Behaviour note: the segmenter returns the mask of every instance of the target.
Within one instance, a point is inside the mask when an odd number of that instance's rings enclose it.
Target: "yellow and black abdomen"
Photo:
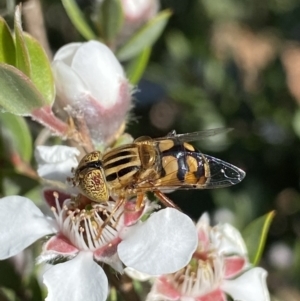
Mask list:
[[[164,143],[160,143],[159,146],[161,153],[162,166],[161,170],[160,179],[158,185],[167,186],[179,186],[183,189],[186,184],[187,188],[194,184],[198,185],[202,185],[209,181],[209,167],[204,156],[191,145],[187,143],[180,143],[170,139],[165,141]]]
[[[141,161],[139,155],[138,146],[135,144],[131,144],[129,145],[125,145],[110,151],[104,155],[102,161],[106,179],[107,183],[111,189],[116,190],[120,189],[125,188],[129,185],[131,185],[141,168]]]

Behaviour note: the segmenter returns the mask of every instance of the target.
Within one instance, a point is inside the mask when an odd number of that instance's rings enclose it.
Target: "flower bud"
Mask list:
[[[124,24],[121,33],[117,42],[121,44],[126,40],[145,23],[151,19],[157,14],[159,7],[159,2],[156,0],[121,0],[124,16]]]
[[[115,135],[124,125],[129,110],[131,106],[131,88],[129,83],[126,78],[122,67],[110,49],[105,45],[96,41],[90,41],[85,43],[72,43],[63,47],[56,53],[52,66],[54,74],[59,104],[60,107],[68,110],[68,112],[74,119],[82,117],[90,133],[91,138],[96,142],[101,143],[107,143],[113,140]]]
[[[135,23],[148,21],[150,19],[157,13],[159,5],[157,0],[121,0],[122,5],[124,14],[125,20],[128,23]]]

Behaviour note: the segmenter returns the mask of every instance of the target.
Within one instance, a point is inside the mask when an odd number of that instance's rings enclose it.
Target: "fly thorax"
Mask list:
[[[139,146],[139,150],[140,158],[143,170],[144,169],[148,169],[154,166],[156,159],[156,151],[154,147],[151,145],[143,144]]]

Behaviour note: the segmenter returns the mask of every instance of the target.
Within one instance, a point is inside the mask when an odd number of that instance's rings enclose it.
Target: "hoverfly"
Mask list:
[[[170,132],[167,136],[153,139],[149,137],[140,137],[130,144],[126,144],[102,154],[98,151],[91,152],[83,157],[74,173],[74,177],[71,179],[74,185],[79,187],[80,191],[91,200],[97,202],[107,202],[110,196],[117,196],[118,200],[115,211],[131,196],[137,195],[137,207],[141,207],[146,192],[152,191],[165,206],[176,207],[174,203],[162,193],[177,189],[214,189],[234,185],[242,181],[245,176],[245,172],[237,167],[226,162],[200,152],[187,142],[205,138],[226,132],[231,129],[213,129],[192,133],[178,134],[174,131]]]

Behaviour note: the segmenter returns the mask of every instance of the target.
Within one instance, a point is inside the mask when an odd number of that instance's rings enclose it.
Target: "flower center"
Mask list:
[[[75,202],[70,199],[65,200],[62,206],[60,206],[58,193],[54,193],[56,207],[51,208],[57,221],[61,233],[70,240],[70,242],[80,250],[89,250],[93,251],[106,245],[115,240],[118,236],[118,232],[123,225],[123,208],[118,209],[112,217],[110,215],[115,205],[115,201],[110,201],[103,203],[91,203],[85,206],[85,208],[80,208]],[[107,217],[109,217],[109,221],[107,222]],[[105,223],[105,227],[101,226]]]
[[[188,265],[184,268],[174,274],[166,276],[168,283],[172,285],[182,295],[194,297],[210,292],[217,288],[221,281],[223,267],[222,260],[220,257],[210,254],[203,257],[203,253],[201,256],[194,256]]]

